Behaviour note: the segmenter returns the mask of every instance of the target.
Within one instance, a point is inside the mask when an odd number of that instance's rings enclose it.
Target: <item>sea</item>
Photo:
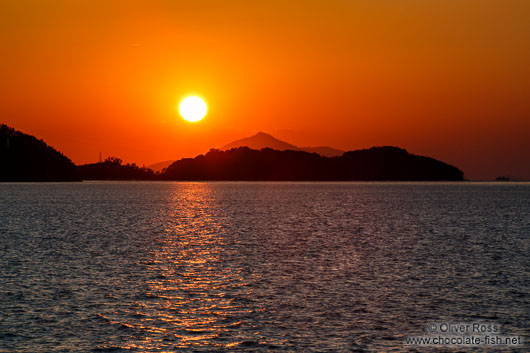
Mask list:
[[[393,183],[389,182],[85,182],[77,183],[0,183],[0,352],[429,352],[530,352],[530,183],[516,182]],[[502,339],[493,345],[484,340]]]

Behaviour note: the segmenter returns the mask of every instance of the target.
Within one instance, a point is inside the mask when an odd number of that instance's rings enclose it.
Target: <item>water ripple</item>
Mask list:
[[[404,336],[421,334],[429,321],[493,321],[503,325],[504,334],[529,336],[530,248],[530,184],[360,183],[91,183],[71,184],[0,184],[0,351],[51,352],[295,351],[320,352],[409,351],[403,343]]]

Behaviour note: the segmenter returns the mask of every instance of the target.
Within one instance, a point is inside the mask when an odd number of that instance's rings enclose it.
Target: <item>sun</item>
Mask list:
[[[184,98],[179,105],[179,112],[183,119],[190,122],[197,122],[203,119],[207,112],[207,106],[205,102],[201,98],[194,96],[189,96]]]

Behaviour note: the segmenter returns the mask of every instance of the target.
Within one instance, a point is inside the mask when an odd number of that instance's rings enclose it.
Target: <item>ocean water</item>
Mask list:
[[[486,322],[499,324],[504,335],[518,335],[528,342],[530,333],[530,183],[241,183],[85,182],[81,183],[54,183],[0,184],[0,352],[104,352],[245,351],[366,352],[441,351],[437,348],[409,346],[404,343],[407,336],[425,335],[427,324],[435,322]],[[473,351],[495,352],[505,348],[482,346]],[[473,350],[463,347],[446,347],[446,352]],[[529,352],[528,343],[511,350]]]

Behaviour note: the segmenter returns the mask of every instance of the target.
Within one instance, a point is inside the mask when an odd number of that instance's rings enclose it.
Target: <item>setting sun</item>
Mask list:
[[[206,114],[207,110],[207,106],[205,102],[201,98],[194,96],[189,96],[182,100],[179,106],[179,112],[183,119],[190,122],[196,122],[202,120]]]

